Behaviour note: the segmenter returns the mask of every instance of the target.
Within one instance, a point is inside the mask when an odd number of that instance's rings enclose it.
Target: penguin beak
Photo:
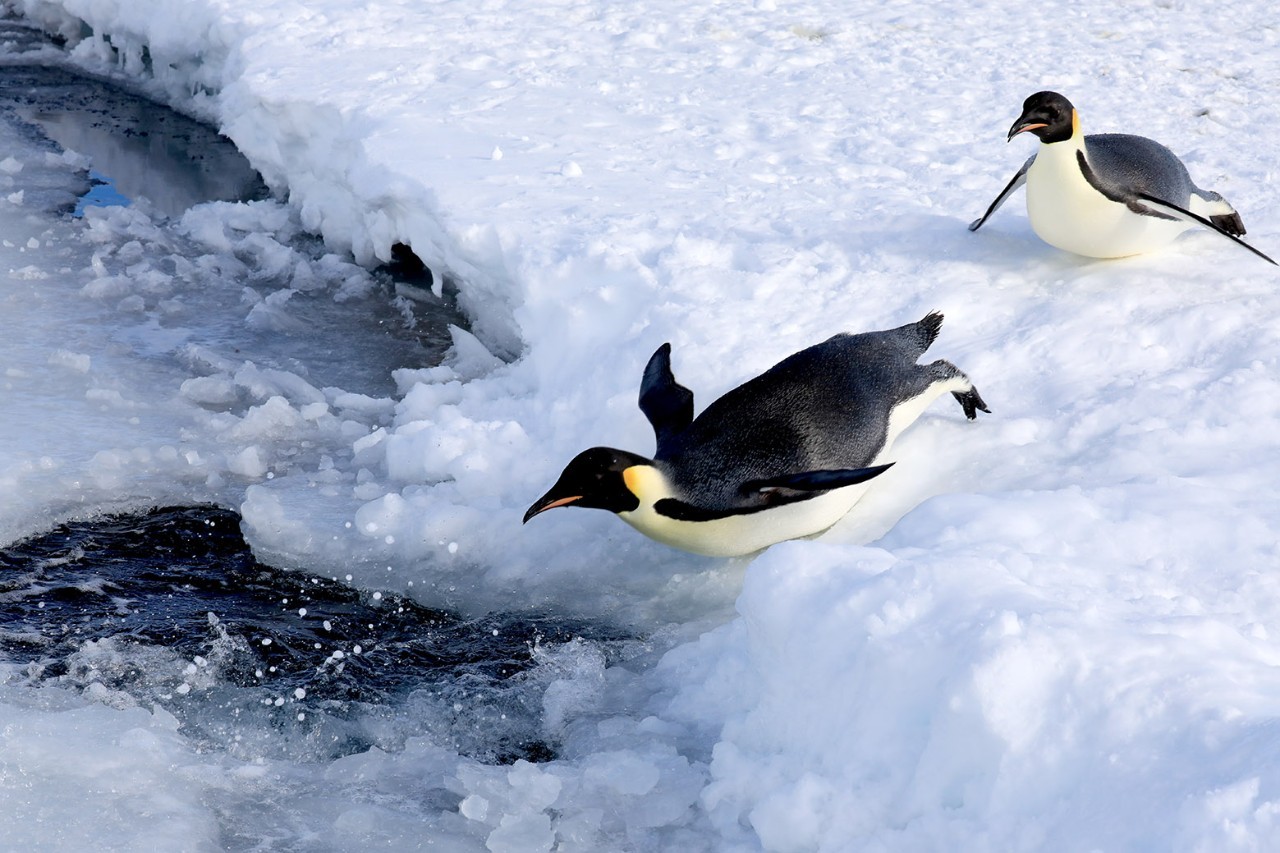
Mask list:
[[[582,500],[583,495],[557,496],[554,489],[533,504],[524,515],[522,523],[526,523],[535,516],[545,511],[558,507],[570,505]]]
[[[1048,126],[1047,122],[1037,121],[1024,115],[1017,120],[1011,127],[1007,137],[1007,141],[1011,141],[1013,137],[1023,132],[1043,128]]]

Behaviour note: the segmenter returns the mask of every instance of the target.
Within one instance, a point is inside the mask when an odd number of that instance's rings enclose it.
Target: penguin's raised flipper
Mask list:
[[[1164,214],[1196,222],[1213,231],[1229,239],[1270,263],[1274,265],[1279,265],[1273,259],[1210,219],[1199,215],[1177,205],[1144,193],[1138,192],[1136,196],[1142,203],[1159,211]],[[1241,222],[1241,232],[1243,227]]]
[[[670,366],[671,344],[665,343],[653,354],[644,371],[639,394],[639,407],[654,428],[659,454],[666,442],[685,429],[693,421],[694,397],[693,392],[676,381]]]
[[[1023,185],[1026,181],[1028,171],[1035,158],[1033,154],[1025,163],[991,204],[985,213],[978,219],[972,222],[968,227],[971,232],[979,229],[985,222],[1008,199],[1010,195]]]
[[[741,486],[742,494],[763,493],[777,493],[785,501],[787,495],[793,495],[790,499],[797,500],[809,496],[808,493],[831,490],[864,482],[877,476],[890,468],[894,463],[855,469],[820,470],[787,475],[771,478],[748,481]]]

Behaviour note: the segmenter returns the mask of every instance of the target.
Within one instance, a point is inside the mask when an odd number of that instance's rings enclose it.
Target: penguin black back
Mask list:
[[[934,312],[918,322],[887,331],[858,334],[841,334],[787,357],[772,368],[723,395],[680,432],[660,435],[656,459],[677,487],[698,505],[727,508],[742,502],[737,486],[745,480],[769,480],[789,473],[830,469],[858,469],[870,463],[884,446],[894,405],[922,394],[936,378],[924,367],[914,364],[938,336],[943,316]]]

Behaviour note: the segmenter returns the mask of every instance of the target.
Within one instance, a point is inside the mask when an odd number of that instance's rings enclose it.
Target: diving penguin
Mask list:
[[[525,513],[524,522],[551,508],[570,505],[610,510],[644,534],[674,547],[714,557],[747,554],[781,541],[818,533],[838,521],[866,491],[865,483],[894,464],[883,462],[897,436],[937,397],[950,391],[970,420],[989,409],[967,376],[947,360],[917,365],[916,361],[937,338],[944,315],[934,312],[919,321],[890,330],[860,334],[840,334],[797,353],[717,399],[695,419],[692,391],[677,383],[670,366],[671,344],[661,345],[645,366],[638,403],[656,433],[655,458],[599,446],[582,452],[568,464],[556,483]]]
[[[1033,230],[1046,242],[1058,248],[1088,257],[1111,258],[1137,254],[1164,246],[1186,230],[1199,224],[1227,237],[1272,264],[1276,262],[1239,238],[1246,232],[1238,212],[1217,193],[1196,187],[1183,163],[1168,148],[1148,138],[1126,134],[1081,134],[1077,111],[1065,96],[1044,90],[1025,99],[1021,116],[1011,125],[1007,140],[1023,132],[1032,132],[1042,143],[979,219],[968,226],[974,232],[1025,182],[1028,214]]]

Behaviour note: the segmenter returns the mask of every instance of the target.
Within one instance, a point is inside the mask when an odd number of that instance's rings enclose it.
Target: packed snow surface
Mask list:
[[[48,687],[0,685],[0,794],[9,849],[602,850],[1263,850],[1280,846],[1280,272],[1205,230],[1146,257],[1096,262],[1051,249],[1031,233],[1019,195],[976,234],[966,230],[1031,152],[1031,139],[1003,140],[1026,95],[1053,88],[1074,101],[1086,132],[1133,131],[1162,141],[1241,212],[1254,246],[1280,253],[1280,23],[1271,0],[1242,0],[1225,13],[1182,2],[928,3],[532,0],[8,0],[9,9],[66,38],[71,60],[92,73],[123,79],[220,127],[262,174],[281,201],[199,205],[171,224],[139,205],[38,225],[36,192],[0,192],[4,424],[0,424],[0,533],[7,542],[83,513],[186,499],[236,505],[258,558],[469,612],[536,608],[627,625],[652,636],[661,653],[612,667],[587,643],[564,649],[543,700],[543,730],[559,757],[543,764],[482,765],[426,738],[318,764],[197,752],[163,711]],[[635,404],[641,368],[660,343],[673,343],[675,374],[704,404],[790,353],[835,333],[900,326],[937,308],[947,319],[931,354],[964,368],[994,412],[973,424],[942,400],[897,442],[896,464],[830,532],[733,561],[692,557],[645,539],[607,513],[562,509],[520,526],[521,514],[580,449],[599,443],[649,453],[653,436]],[[370,268],[400,242],[455,284],[469,321],[440,365],[380,344]],[[0,184],[76,166],[74,153],[0,159]],[[304,230],[322,235],[327,251],[305,256],[289,245]],[[279,340],[297,341],[310,372],[281,355]],[[237,355],[246,336],[277,360]],[[350,319],[317,324],[318,305]]]

